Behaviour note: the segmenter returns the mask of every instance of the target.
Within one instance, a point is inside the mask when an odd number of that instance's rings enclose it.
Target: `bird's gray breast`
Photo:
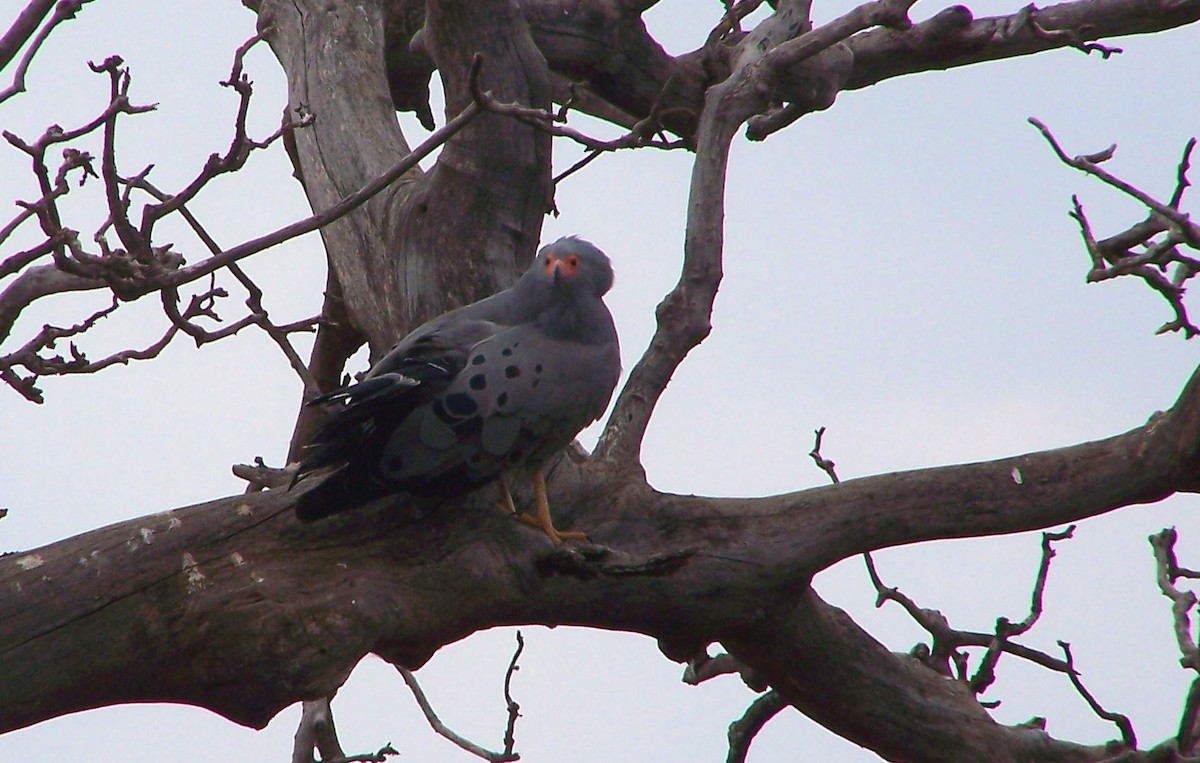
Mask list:
[[[436,481],[443,478],[482,484],[511,469],[527,466],[536,467],[570,442],[581,429],[603,414],[620,368],[612,348],[549,339],[534,327],[527,325],[507,329],[473,346],[467,354],[465,366],[438,397],[409,416],[388,443],[382,464],[391,477],[414,486],[427,481],[431,490],[437,491]]]

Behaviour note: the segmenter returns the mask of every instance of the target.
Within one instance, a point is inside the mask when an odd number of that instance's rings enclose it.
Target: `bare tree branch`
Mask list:
[[[325,698],[320,700],[306,701],[302,704],[302,715],[295,735],[291,763],[314,763],[314,750],[319,750],[323,762],[332,759],[344,759],[345,755],[338,739],[329,699]]]
[[[1113,157],[1116,148],[1115,144],[1109,148],[1094,154],[1071,157],[1066,154],[1046,125],[1036,118],[1030,117],[1029,122],[1038,128],[1063,163],[1097,178],[1140,202],[1156,213],[1164,217],[1176,225],[1183,232],[1188,243],[1200,249],[1200,226],[1190,220],[1189,216],[1170,205],[1159,202],[1148,194],[1103,169],[1098,164]],[[1186,171],[1191,150],[1195,143],[1193,138],[1189,143],[1180,166],[1179,174],[1184,175],[1179,185],[1186,186]]]
[[[848,43],[854,55],[854,66],[845,89],[860,89],[890,78],[922,71],[939,70],[1030,54],[1066,46],[1079,47],[1077,43],[1118,36],[1150,33],[1194,23],[1200,16],[1200,3],[1196,0],[1158,0],[1148,3],[1130,3],[1123,0],[1074,0],[1039,9],[1030,7],[1009,15],[975,19],[966,5],[952,5],[903,33],[882,29],[865,32],[850,39]]]
[[[1105,710],[1083,684],[1075,667],[1069,643],[1059,640],[1058,644],[1063,651],[1068,667],[1067,675],[1075,688],[1098,717],[1114,723],[1120,731],[1123,743],[1130,750],[1137,750],[1137,739],[1131,723],[1127,716]]]
[[[415,675],[407,669],[397,665],[397,669],[408,686],[430,725],[434,731],[465,751],[475,756],[492,763],[503,763],[509,761],[519,760],[520,756],[509,751],[503,752],[490,751],[461,736],[447,726],[440,720],[416,679]]]
[[[19,13],[6,33],[0,39],[0,70],[4,69],[21,48],[37,30],[45,17],[55,5],[55,0],[31,0],[27,6]]]
[[[781,711],[789,706],[785,698],[772,689],[756,699],[749,707],[740,719],[730,724],[728,731],[729,750],[726,759],[726,763],[744,763],[751,743],[764,726]]]
[[[160,265],[171,254],[165,250],[150,257],[109,253],[98,258],[88,255],[78,258],[94,281],[75,273],[58,273],[29,270],[0,292],[0,337],[4,336],[22,310],[37,299],[57,292],[118,286],[105,272],[111,263],[140,262],[150,269],[121,284],[120,292],[125,299],[161,289],[165,311],[175,327],[188,333],[200,344],[235,334],[250,323],[263,326],[286,354],[290,362],[315,395],[316,384],[287,342],[270,325],[255,289],[250,289],[252,314],[216,332],[205,331],[189,319],[200,316],[216,317],[212,310],[213,300],[227,293],[214,287],[193,299],[185,311],[178,311],[175,288],[229,266],[241,259],[337,220],[383,190],[470,122],[480,111],[474,102],[384,174],[330,208],[274,232],[219,253],[195,265],[168,271]],[[117,175],[112,147],[112,126],[118,113],[140,111],[148,107],[129,107],[126,95],[128,80],[117,58],[112,58],[93,68],[110,75],[113,94],[110,105],[98,119],[70,133],[48,133],[31,145],[6,132],[5,137],[39,161],[49,145],[84,134],[107,123],[103,169],[110,210],[116,209],[111,219],[126,246],[144,252],[149,240],[125,218],[126,204],[118,189],[123,180]],[[12,374],[11,367],[21,359],[30,357],[25,348],[5,358],[3,379],[32,401],[42,399],[31,379]],[[74,363],[71,373],[86,373],[137,357],[152,357],[174,335],[172,330],[151,349],[119,353],[100,364]],[[39,256],[41,249],[16,255],[4,262],[5,268],[27,265]],[[154,189],[143,177],[134,177],[126,185],[131,188]],[[35,375],[54,369],[56,373],[66,372],[67,364],[42,365]],[[43,171],[43,186],[49,199],[56,190]],[[183,208],[182,197],[174,197],[179,202],[158,207],[172,211]],[[207,165],[201,176],[206,183],[216,172]],[[46,225],[58,226],[57,213],[48,215]],[[144,230],[149,230],[157,217],[149,215]],[[71,166],[82,166],[87,156],[83,155]],[[201,233],[201,239],[212,247],[212,238]],[[190,222],[198,231],[202,230],[193,218]]]
[[[823,438],[827,428],[823,426],[815,430],[814,445],[809,455],[817,466],[825,472],[829,477],[832,483],[836,484],[841,481],[836,473],[835,462],[824,457],[821,452]]]
[[[1049,129],[1037,119],[1030,118],[1030,123],[1037,127],[1062,162],[1096,177],[1149,207],[1149,217],[1124,231],[1099,242],[1077,196],[1072,196],[1072,210],[1069,214],[1078,224],[1092,264],[1087,276],[1088,282],[1098,282],[1124,276],[1137,276],[1166,299],[1176,317],[1162,326],[1155,333],[1182,331],[1188,340],[1200,331],[1189,318],[1184,300],[1184,284],[1200,271],[1200,259],[1186,255],[1180,249],[1181,245],[1200,251],[1200,227],[1190,221],[1189,215],[1178,210],[1184,191],[1190,184],[1187,175],[1196,139],[1188,141],[1176,172],[1176,187],[1170,202],[1162,204],[1144,192],[1101,168],[1099,164],[1112,158],[1116,149],[1115,145],[1093,154],[1071,157],[1066,154]],[[1174,272],[1168,276],[1167,270],[1174,266]],[[1139,245],[1142,251],[1132,251]]]
[[[1161,593],[1172,601],[1172,613],[1176,642],[1181,654],[1181,665],[1194,671],[1200,672],[1200,649],[1192,632],[1190,613],[1197,603],[1197,596],[1192,591],[1182,591],[1174,585],[1180,575],[1174,551],[1177,534],[1173,528],[1168,528],[1149,538],[1153,550],[1156,563],[1157,583]]]
[[[515,636],[517,645],[505,674],[503,690],[508,718],[503,739],[504,743],[503,755],[518,757],[514,752],[515,746],[515,729],[517,720],[520,716],[520,706],[514,699],[511,692],[512,680],[518,668],[518,661],[524,649],[525,643],[521,633],[518,629]]]
[[[314,531],[297,524],[291,513],[296,494],[276,491],[227,499],[114,525],[75,539],[0,560],[0,586],[21,593],[0,598],[0,671],[11,679],[0,683],[0,729],[24,726],[50,714],[125,701],[167,699],[204,705],[244,723],[260,725],[297,698],[328,695],[368,650],[411,670],[444,644],[496,622],[573,623],[641,632],[672,643],[720,643],[806,714],[882,754],[939,761],[1039,759],[1032,749],[1074,750],[1075,760],[1103,759],[1095,751],[993,724],[967,689],[912,659],[894,655],[804,588],[814,572],[870,546],[1013,531],[1070,521],[1132,503],[1155,500],[1193,482],[1200,434],[1200,373],[1174,408],[1144,427],[1106,441],[991,462],[848,480],[834,486],[760,499],[716,499],[660,494],[618,472],[588,469],[566,459],[556,469],[551,500],[571,522],[585,517],[595,539],[632,557],[696,548],[659,574],[582,577],[541,561],[558,553],[483,504],[439,512],[437,522],[410,522],[403,496],[337,519]],[[881,715],[837,712],[851,696],[876,697]],[[374,597],[347,596],[339,589],[349,580],[376,580]],[[132,616],[143,607],[167,607],[178,615],[164,620]],[[341,565],[345,571],[314,581],[310,570]],[[110,633],[81,652],[82,634]],[[256,693],[223,691],[229,685],[259,687]],[[146,632],[151,623],[169,623],[169,632]],[[126,645],[154,643],[151,655]],[[443,606],[448,596],[458,603],[451,613]],[[283,626],[299,621],[311,624],[303,630]],[[85,658],[91,671],[74,669]]]
[[[73,19],[82,6],[92,0],[33,0],[17,17],[9,29],[0,40],[0,70],[6,68],[16,54],[33,35],[32,40],[14,71],[12,84],[0,91],[0,103],[25,90],[25,76],[34,56],[57,25],[64,21]],[[43,26],[42,21],[52,7],[53,12]]]

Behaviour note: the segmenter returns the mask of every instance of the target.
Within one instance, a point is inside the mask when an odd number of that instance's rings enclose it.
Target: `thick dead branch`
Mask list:
[[[679,282],[656,309],[657,328],[648,348],[631,372],[629,380],[618,396],[615,406],[596,448],[596,456],[630,470],[640,470],[640,449],[654,406],[683,358],[709,334],[711,310],[722,275],[724,185],[730,143],[745,116],[736,89],[740,81],[727,82],[710,89],[704,105],[697,137],[697,151],[689,193],[689,212],[685,237],[683,264]]]
[[[586,523],[597,542],[635,558],[650,558],[666,549],[696,548],[685,563],[656,574],[581,577],[542,571],[549,541],[490,510],[490,492],[413,522],[399,497],[314,527],[298,525],[291,515],[295,494],[275,492],[236,497],[140,519],[0,560],[0,657],[0,728],[20,727],[54,714],[118,702],[168,700],[204,705],[242,723],[261,725],[291,701],[328,696],[368,650],[412,670],[445,643],[497,623],[576,624],[640,632],[674,644],[717,642],[808,715],[884,755],[923,760],[1098,760],[1100,751],[1053,741],[1038,731],[1005,729],[988,719],[967,689],[910,658],[894,655],[859,632],[846,617],[805,593],[808,578],[819,569],[871,547],[1023,530],[1081,518],[1193,487],[1200,430],[1200,380],[1192,380],[1176,406],[1150,424],[1109,440],[997,461],[849,480],[833,486],[762,499],[712,499],[656,493],[625,474],[566,460],[556,470],[551,499],[566,521]],[[883,717],[852,710],[860,701],[877,702]],[[763,612],[787,613],[800,595],[800,610],[764,620]],[[350,594],[353,580],[371,588]]]
[[[55,0],[32,0],[17,16],[10,27],[0,40],[0,71],[7,66],[16,54],[34,34],[40,26],[45,17],[55,5]]]
[[[303,702],[302,715],[294,739],[292,763],[315,763],[314,749],[320,752],[322,762],[332,759],[344,759],[345,755],[338,738],[329,700],[325,699]]]
[[[939,70],[1030,54],[1061,47],[1079,47],[1079,43],[1118,36],[1150,33],[1194,23],[1200,16],[1200,0],[1157,0],[1147,3],[1130,3],[1125,0],[1076,0],[1038,9],[1031,6],[1010,15],[975,19],[966,5],[953,5],[906,31],[899,32],[886,29],[870,30],[852,38],[847,42],[854,56],[854,65],[845,89],[860,89],[889,78],[922,71]]]

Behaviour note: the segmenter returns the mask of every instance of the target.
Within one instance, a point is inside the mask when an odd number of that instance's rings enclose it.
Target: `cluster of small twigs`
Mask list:
[[[1156,333],[1181,332],[1189,339],[1200,332],[1189,317],[1184,303],[1185,285],[1200,269],[1200,257],[1186,254],[1185,250],[1200,251],[1200,228],[1180,207],[1185,190],[1191,185],[1188,174],[1196,139],[1192,138],[1186,144],[1176,171],[1176,185],[1170,198],[1165,204],[1099,166],[1114,157],[1116,144],[1098,152],[1073,157],[1067,154],[1047,126],[1033,117],[1029,122],[1039,130],[1062,163],[1094,177],[1144,205],[1148,211],[1147,218],[1112,236],[1098,240],[1077,196],[1072,196],[1071,216],[1078,224],[1091,261],[1091,268],[1087,275],[1088,282],[1099,282],[1123,276],[1134,276],[1140,278],[1167,301],[1174,313],[1174,318],[1160,326]]]
[[[115,364],[155,357],[181,332],[200,345],[230,336],[253,324],[262,328],[281,349],[301,378],[311,383],[288,335],[315,330],[316,317],[279,325],[272,322],[262,303],[262,291],[215,242],[187,206],[216,177],[241,170],[252,152],[269,147],[288,131],[309,124],[309,117],[289,122],[263,140],[252,139],[245,128],[253,87],[243,68],[243,58],[260,39],[257,35],[237,49],[229,78],[220,84],[233,90],[239,99],[231,142],[224,154],[212,154],[191,181],[176,193],[166,193],[150,182],[151,165],[127,177],[119,171],[115,147],[120,118],[154,111],[155,105],[135,105],[130,99],[131,74],[117,55],[89,67],[109,80],[109,103],[98,116],[72,131],[53,126],[32,142],[6,131],[2,135],[10,145],[28,155],[42,196],[35,200],[17,202],[22,210],[0,230],[0,246],[24,224],[36,220],[44,239],[33,247],[5,256],[0,262],[0,277],[15,276],[0,293],[0,341],[8,337],[20,312],[40,298],[69,291],[109,290],[113,303],[70,327],[48,325],[17,349],[0,356],[0,377],[29,401],[41,402],[43,398],[37,383],[40,377],[95,372]],[[158,340],[141,349],[125,349],[93,362],[72,340],[68,357],[51,353],[59,340],[79,337],[126,302],[157,292],[170,326]],[[65,224],[59,200],[71,191],[74,177],[82,188],[90,178],[101,184],[108,214],[91,238],[99,251],[87,251],[79,232]],[[155,244],[156,224],[174,214],[180,214],[213,256],[187,268],[184,257],[168,245]],[[231,294],[215,282],[216,271],[226,268],[246,291],[247,315],[216,330],[203,326],[223,324],[215,306]],[[102,135],[98,171],[96,156],[71,144],[98,132]],[[208,276],[208,286],[181,305],[180,287]],[[52,170],[46,154],[61,145],[62,162]],[[135,223],[132,214],[138,194],[150,199],[140,206],[140,220]]]
[[[285,324],[272,323],[262,303],[262,292],[237,263],[248,256],[328,224],[355,209],[413,167],[484,111],[509,116],[584,145],[589,154],[555,180],[563,179],[607,151],[647,146],[666,149],[687,147],[684,141],[667,139],[660,129],[658,112],[638,122],[626,136],[610,141],[597,140],[565,125],[570,102],[555,113],[499,101],[479,85],[482,55],[473,60],[470,79],[473,102],[385,173],[330,208],[268,234],[223,250],[186,206],[217,176],[240,170],[253,150],[269,147],[288,132],[311,124],[312,114],[290,121],[261,142],[250,138],[245,127],[253,87],[243,71],[244,55],[261,39],[255,35],[236,51],[230,77],[221,83],[239,95],[232,142],[224,155],[212,154],[194,179],[174,195],[163,191],[149,180],[150,166],[128,177],[118,173],[114,147],[118,116],[152,112],[154,105],[133,105],[129,99],[130,74],[115,55],[92,69],[110,77],[110,103],[99,116],[74,131],[53,127],[32,143],[6,131],[5,140],[31,157],[43,196],[33,202],[19,202],[23,210],[0,230],[0,245],[25,223],[36,218],[45,237],[39,244],[0,259],[0,277],[16,276],[0,294],[0,342],[8,336],[21,310],[41,297],[68,291],[107,289],[113,294],[113,305],[70,327],[48,326],[16,350],[0,356],[0,378],[32,402],[43,402],[37,379],[46,376],[95,372],[114,364],[156,357],[181,331],[200,345],[230,336],[251,325],[260,327],[276,343],[305,385],[307,396],[318,394],[314,380],[289,340],[289,333],[316,330],[318,316]],[[58,340],[83,334],[125,302],[158,292],[170,326],[160,339],[141,349],[125,349],[93,362],[72,342],[69,358],[50,354]],[[71,190],[70,179],[77,175],[81,187],[90,177],[102,182],[109,214],[93,236],[100,253],[85,251],[79,232],[63,224],[57,201]],[[156,223],[178,212],[211,255],[191,266],[169,245],[155,246],[153,236]],[[218,329],[205,328],[196,319],[222,324],[215,303],[230,293],[215,283],[215,273],[226,269],[246,292],[247,315]],[[53,174],[45,158],[49,148],[77,140],[103,128],[103,146],[99,173],[92,153],[69,146],[63,150],[63,161]],[[208,276],[209,287],[180,308],[179,287]],[[139,225],[129,215],[135,191],[152,199],[142,206]],[[49,256],[49,265],[34,264]]]
[[[1125,749],[1137,749],[1137,740],[1131,723],[1126,716],[1105,710],[1083,684],[1075,667],[1069,643],[1059,640],[1058,645],[1064,651],[1062,659],[1012,640],[1029,632],[1042,615],[1044,596],[1051,561],[1055,555],[1053,544],[1073,537],[1075,526],[1071,525],[1061,532],[1042,532],[1041,558],[1032,591],[1029,612],[1020,622],[1014,622],[1005,616],[998,617],[991,633],[960,630],[952,627],[947,617],[939,611],[922,607],[898,588],[884,585],[870,553],[864,553],[864,561],[870,579],[877,593],[876,608],[890,601],[899,604],[911,618],[930,635],[931,644],[917,644],[909,654],[937,672],[966,686],[977,698],[995,682],[997,664],[1005,653],[1067,676],[1076,690],[1096,715],[1117,725]],[[815,444],[809,455],[836,485],[840,481],[834,469],[834,463],[821,454],[822,440],[826,430],[823,426],[815,432]],[[973,672],[970,667],[968,648],[984,649]],[[983,707],[995,707],[1000,703],[978,700]]]

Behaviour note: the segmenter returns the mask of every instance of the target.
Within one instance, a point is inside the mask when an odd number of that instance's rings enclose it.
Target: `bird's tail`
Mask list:
[[[316,485],[299,495],[295,507],[296,517],[303,522],[310,522],[361,506],[386,494],[363,470],[351,465],[346,465],[321,479]]]

